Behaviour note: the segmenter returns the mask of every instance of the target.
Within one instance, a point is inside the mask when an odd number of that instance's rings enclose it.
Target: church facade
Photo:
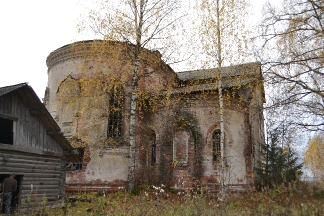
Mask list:
[[[200,186],[212,193],[217,193],[220,189],[220,153],[224,151],[225,165],[225,183],[229,191],[246,191],[255,185],[257,179],[254,169],[257,165],[259,144],[263,141],[263,119],[262,108],[264,101],[264,91],[260,63],[254,63],[225,67],[220,70],[214,69],[205,69],[193,71],[175,72],[161,60],[161,54],[155,51],[143,50],[140,56],[137,109],[135,174],[136,184],[147,183],[155,185],[163,184],[175,189],[192,189]],[[83,161],[79,163],[69,163],[66,181],[66,191],[114,191],[127,188],[129,164],[129,127],[130,105],[133,66],[132,61],[134,46],[121,42],[97,41],[84,41],[64,46],[52,52],[47,58],[48,74],[48,83],[44,100],[45,105],[72,145],[78,149]],[[224,104],[223,110],[224,118],[225,150],[220,147],[220,114],[218,87],[220,76],[222,81]]]

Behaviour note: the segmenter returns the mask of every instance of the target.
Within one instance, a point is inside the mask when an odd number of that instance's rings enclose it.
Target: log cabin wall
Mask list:
[[[65,163],[60,159],[62,158],[57,156],[43,155],[34,153],[30,153],[26,151],[21,151],[9,149],[7,151],[0,147],[0,175],[14,173],[18,176],[21,177],[20,182],[19,194],[17,194],[19,198],[19,211],[22,212],[34,209],[41,207],[41,202],[44,195],[46,198],[48,207],[62,204],[64,195],[65,177]]]
[[[11,173],[15,173],[19,184],[18,207],[14,210],[22,212],[28,210],[36,209],[41,207],[42,196],[45,196],[47,200],[47,208],[56,205],[61,205],[63,201],[65,185],[65,172],[66,160],[63,148],[53,136],[49,135],[46,127],[37,115],[33,115],[33,110],[26,106],[24,101],[31,99],[29,98],[22,100],[21,96],[15,91],[0,96],[0,120],[8,122],[12,121],[12,125],[13,139],[12,143],[4,143],[0,141],[0,181],[2,181],[5,177]],[[3,126],[0,131],[1,132],[6,129]]]

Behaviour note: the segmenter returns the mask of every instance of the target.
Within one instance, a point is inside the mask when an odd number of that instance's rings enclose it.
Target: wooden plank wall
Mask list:
[[[47,131],[45,127],[36,115],[34,116],[30,114],[30,109],[24,104],[19,95],[14,92],[13,93],[5,95],[0,98],[0,112],[1,114],[13,116],[18,118],[18,122],[14,122],[14,145],[24,146],[51,152],[63,153],[63,149],[56,141],[54,138],[46,134]]]
[[[26,107],[19,95],[14,92],[0,97],[0,114],[11,116],[19,119],[13,123],[14,141],[13,145],[7,145],[1,144],[0,153],[0,174],[7,174],[14,173],[17,175],[23,175],[21,186],[21,190],[20,211],[24,211],[31,207],[39,207],[44,193],[48,201],[48,206],[58,205],[62,204],[64,195],[65,183],[65,171],[66,161],[63,153],[63,149],[52,136],[46,134],[47,130],[36,115],[31,115],[30,109]],[[28,196],[30,196],[32,203],[28,203]],[[33,186],[31,189],[31,183]]]
[[[21,186],[20,207],[21,212],[26,210],[34,205],[39,208],[43,195],[45,194],[47,201],[49,207],[62,204],[64,195],[65,177],[65,161],[58,157],[48,156],[18,152],[0,150],[0,174],[7,174],[14,173],[17,175],[23,175]],[[28,196],[30,196],[32,202],[28,204]]]

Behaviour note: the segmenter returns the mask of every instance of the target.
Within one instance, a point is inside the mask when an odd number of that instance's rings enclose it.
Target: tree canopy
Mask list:
[[[265,10],[265,16],[262,22],[261,27],[262,48],[259,51],[259,57],[264,66],[263,69],[268,92],[268,103],[270,108],[279,109],[290,110],[291,122],[301,128],[308,130],[323,130],[324,122],[323,114],[324,110],[324,81],[324,53],[323,49],[324,33],[324,2],[321,0],[290,0],[284,2],[281,9],[268,4]]]

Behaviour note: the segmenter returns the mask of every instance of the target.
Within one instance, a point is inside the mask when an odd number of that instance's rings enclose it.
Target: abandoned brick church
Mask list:
[[[257,148],[263,139],[263,120],[262,107],[265,99],[260,63],[250,63],[222,68],[221,72],[215,69],[176,72],[161,60],[161,54],[156,51],[143,50],[140,57],[138,90],[136,140],[136,184],[145,183],[156,185],[164,184],[172,188],[184,189],[193,188],[199,184],[211,192],[219,192],[220,152],[220,132],[219,103],[217,90],[220,73],[223,79],[225,140],[226,185],[230,191],[246,191],[253,187],[257,179],[254,170],[258,160]],[[113,191],[127,188],[129,161],[129,128],[130,100],[132,80],[132,67],[131,56],[133,47],[123,42],[91,41],[84,41],[64,46],[54,51],[47,57],[48,75],[48,82],[44,100],[45,106],[61,128],[65,136],[79,152],[83,159],[81,163],[69,163],[66,179],[66,191],[95,191],[100,190]]]

